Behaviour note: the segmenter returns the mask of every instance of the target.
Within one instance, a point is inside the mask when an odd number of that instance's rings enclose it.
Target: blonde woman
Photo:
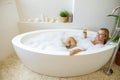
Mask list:
[[[94,40],[89,42],[91,43],[89,44],[96,45],[104,45],[107,41],[109,37],[109,30],[106,28],[100,28],[100,30],[98,31],[96,36]],[[65,45],[67,48],[72,48],[76,47],[78,43],[74,37],[70,37],[66,40]],[[78,53],[79,52],[87,50],[87,48],[85,49],[81,49],[78,47],[74,49],[73,48],[70,52],[70,55],[73,55]],[[87,30],[84,30],[83,32],[84,34],[84,38],[87,38]],[[80,43],[79,44],[80,46]]]

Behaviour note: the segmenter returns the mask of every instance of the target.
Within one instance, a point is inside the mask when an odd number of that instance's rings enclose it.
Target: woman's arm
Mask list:
[[[79,49],[75,49],[71,51],[70,52],[70,56],[77,54],[79,52],[86,51],[84,50]]]

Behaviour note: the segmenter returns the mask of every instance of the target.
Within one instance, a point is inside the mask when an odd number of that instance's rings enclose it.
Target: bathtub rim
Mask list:
[[[43,50],[33,48],[25,45],[21,43],[21,39],[26,36],[32,34],[37,34],[41,32],[52,31],[67,31],[65,30],[70,31],[81,31],[81,29],[77,30],[79,29],[47,29],[43,30],[37,30],[24,33],[18,35],[13,38],[12,40],[13,48],[15,46],[20,48],[23,49],[27,50],[28,51],[40,54],[51,55],[55,55],[55,54],[47,53]],[[111,45],[109,46],[108,44],[107,46],[98,50],[93,50],[81,52],[73,56],[86,55],[90,55],[99,53],[99,52],[114,48],[115,48],[115,45]],[[62,55],[56,54],[56,57],[57,55],[60,56],[67,56],[70,54],[66,55]],[[94,32],[97,33],[95,31],[91,31],[89,32]],[[89,52],[89,54],[85,54],[88,52]],[[83,54],[80,54],[81,53]]]

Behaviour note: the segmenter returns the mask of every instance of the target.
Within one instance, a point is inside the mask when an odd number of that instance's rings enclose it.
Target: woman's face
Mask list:
[[[107,38],[106,33],[104,30],[99,30],[97,34],[98,41],[99,40],[105,40]]]

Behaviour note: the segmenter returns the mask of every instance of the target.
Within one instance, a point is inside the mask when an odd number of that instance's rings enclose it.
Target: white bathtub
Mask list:
[[[115,47],[115,45],[108,45],[96,51],[93,50],[84,52],[82,52],[86,54],[80,54],[73,56],[65,55],[64,56],[62,52],[62,55],[49,54],[45,53],[44,52],[44,51],[33,48],[30,47],[23,44],[24,40],[28,39],[35,35],[37,35],[43,33],[54,31],[67,31],[81,32],[81,30],[69,29],[53,29],[49,30],[41,30],[37,31],[29,32],[22,34],[19,35],[15,37],[12,41],[12,43],[17,54],[25,65],[30,69],[35,72],[42,74],[53,76],[62,77],[66,77],[77,76],[87,74],[98,70],[108,62],[111,57]],[[96,33],[97,32],[88,31],[89,36],[94,36]]]

